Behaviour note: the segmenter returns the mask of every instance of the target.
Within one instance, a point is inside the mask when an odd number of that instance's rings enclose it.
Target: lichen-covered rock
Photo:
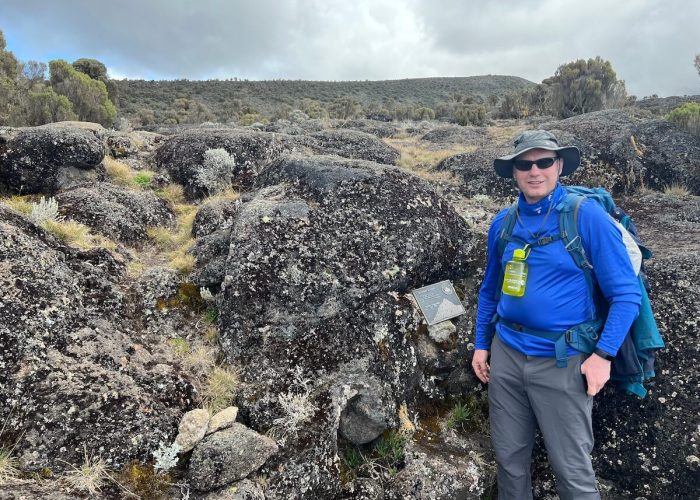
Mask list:
[[[178,427],[178,433],[175,442],[179,447],[181,453],[186,453],[193,449],[198,442],[200,442],[207,432],[211,416],[207,410],[202,408],[192,410],[184,414]]]
[[[193,387],[174,370],[172,359],[145,338],[137,336],[127,320],[127,300],[116,283],[126,266],[104,249],[81,251],[66,247],[54,237],[19,214],[0,205],[0,384],[0,420],[4,421],[0,443],[13,449],[23,470],[36,470],[47,467],[55,471],[82,464],[85,452],[102,456],[110,467],[118,467],[131,460],[151,460],[151,454],[162,442],[172,442],[179,417],[193,403]]]
[[[382,138],[393,137],[398,131],[398,127],[393,124],[388,122],[368,119],[354,119],[352,120],[342,121],[337,128],[357,130]]]
[[[250,188],[258,172],[265,163],[283,153],[292,151],[299,146],[298,140],[291,136],[283,134],[268,133],[250,130],[222,128],[196,129],[187,130],[168,139],[157,151],[154,159],[157,167],[167,171],[173,179],[184,186],[186,194],[192,198],[198,198],[207,194],[206,188],[197,182],[197,171],[203,164],[205,152],[210,149],[225,149],[234,159],[235,164],[230,175],[233,184],[245,188]]]
[[[655,120],[639,124],[634,131],[637,144],[642,153],[640,159],[645,169],[645,186],[659,190],[674,186],[686,187],[693,195],[700,195],[700,138],[682,130],[674,124],[665,120]]]
[[[318,154],[327,155],[337,155],[344,158],[367,160],[383,164],[394,165],[400,156],[399,152],[373,135],[355,130],[335,129],[337,130],[325,130],[310,134],[305,139],[305,144]]]
[[[230,427],[236,420],[238,412],[238,408],[234,406],[230,406],[220,411],[213,415],[208,425],[206,433],[209,434]]]
[[[648,265],[652,304],[658,323],[666,342],[666,347],[658,353],[656,377],[648,384],[649,394],[642,400],[607,389],[595,399],[594,420],[596,447],[593,454],[595,467],[600,477],[612,481],[620,491],[618,497],[675,498],[691,498],[696,496],[700,473],[687,459],[698,454],[700,443],[700,379],[697,368],[700,362],[700,291],[693,281],[700,267],[697,249],[700,238],[700,197],[678,198],[657,193],[643,196],[639,199],[627,198],[620,203],[633,217],[645,242],[650,245],[655,255]]]
[[[131,190],[109,183],[90,183],[80,185],[58,193],[56,197],[61,214],[86,225],[94,231],[124,243],[133,244],[142,243],[149,238],[146,231],[149,226],[174,226],[175,216],[169,203],[148,191]]]
[[[201,500],[265,500],[266,497],[263,488],[260,484],[248,479],[244,479],[233,483],[216,491],[211,492],[203,496]]]
[[[385,498],[390,499],[419,498],[428,498],[438,500],[447,500],[458,499],[462,500],[479,499],[490,484],[491,480],[488,468],[484,466],[483,459],[474,451],[469,452],[457,447],[424,445],[412,442],[405,453],[406,459],[406,467],[398,473],[391,487],[390,492],[385,493]]]
[[[575,145],[581,150],[582,164],[575,173],[563,179],[566,184],[575,185],[602,186],[615,194],[631,193],[641,186],[644,175],[643,165],[640,161],[641,152],[634,138],[635,126],[641,121],[625,111],[611,109],[583,114],[562,120],[544,123],[540,127],[555,133],[561,145]]]
[[[461,153],[447,158],[438,163],[435,170],[442,171],[450,171],[462,177],[464,184],[460,191],[466,196],[471,197],[479,195],[501,199],[517,197],[518,190],[513,180],[502,178],[496,175],[493,165],[494,159],[509,153],[513,148],[506,146],[486,146],[473,152]]]
[[[191,276],[192,281],[201,287],[206,287],[212,290],[218,290],[224,279],[226,270],[225,268],[231,239],[231,227],[219,230],[198,238],[190,251],[196,258],[195,268]]]
[[[341,414],[339,426],[339,433],[350,442],[357,445],[368,443],[374,440],[390,427],[395,420],[396,414],[396,405],[392,402],[387,400],[387,395],[383,386],[375,377],[367,376],[360,373],[350,386],[357,394],[348,402]]]
[[[267,437],[259,434],[239,423],[234,423],[230,428],[206,436],[195,448],[192,454],[188,475],[190,482],[195,489],[201,491],[209,491],[242,479],[262,466],[279,449],[274,441]]]
[[[105,156],[104,146],[94,133],[88,130],[66,126],[42,126],[22,129],[7,140],[0,150],[0,188],[13,193],[29,194],[38,193],[50,194],[75,182],[98,179],[96,168]]]
[[[489,138],[486,134],[485,129],[481,127],[450,125],[436,128],[427,132],[420,137],[421,140],[435,144],[448,146],[458,144],[478,146],[484,146],[489,142]]]
[[[229,228],[233,224],[233,219],[240,204],[240,200],[220,200],[204,204],[197,212],[193,223],[192,234],[196,239],[210,234],[217,230]]]
[[[375,428],[356,433],[364,440],[377,435],[378,429],[398,426],[398,406],[436,390],[434,380],[422,377],[414,352],[414,339],[420,321],[411,301],[402,295],[417,286],[470,273],[474,240],[466,225],[426,182],[395,167],[328,156],[301,157],[293,154],[271,162],[257,178],[259,190],[244,200],[234,218],[221,293],[216,296],[220,317],[220,341],[231,363],[242,368],[244,382],[238,403],[244,422],[275,437],[282,447],[280,455],[271,462],[269,498],[303,498],[313,493],[330,497],[341,491],[336,468],[337,435],[343,419],[355,424],[366,418]],[[371,414],[362,410],[364,400],[382,405]]]

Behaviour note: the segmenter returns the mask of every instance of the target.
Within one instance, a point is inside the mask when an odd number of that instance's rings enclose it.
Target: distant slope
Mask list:
[[[388,98],[399,102],[416,104],[433,108],[439,103],[448,101],[453,94],[467,95],[478,101],[484,101],[492,94],[500,95],[531,86],[535,84],[521,77],[496,75],[481,76],[428,78],[376,81],[304,81],[300,80],[242,81],[221,80],[193,81],[184,80],[168,81],[116,80],[119,93],[119,106],[122,113],[128,115],[145,108],[160,112],[170,109],[177,98],[193,99],[203,103],[214,112],[228,102],[239,100],[266,114],[272,114],[280,104],[296,105],[304,98],[310,98],[326,104],[339,97],[352,96],[362,104],[379,103]]]

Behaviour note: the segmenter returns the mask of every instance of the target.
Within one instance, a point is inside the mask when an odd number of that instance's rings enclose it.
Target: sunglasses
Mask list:
[[[513,164],[517,170],[522,171],[527,171],[531,170],[532,166],[536,164],[539,169],[545,169],[551,167],[560,157],[547,157],[545,158],[541,158],[537,160],[532,161],[528,160],[514,160]]]

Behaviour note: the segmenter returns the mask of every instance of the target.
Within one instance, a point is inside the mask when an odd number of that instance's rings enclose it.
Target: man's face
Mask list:
[[[551,167],[541,169],[534,163],[528,171],[522,171],[513,167],[513,175],[518,187],[523,194],[528,203],[534,203],[542,199],[554,190],[563,167],[563,161],[560,157]],[[557,156],[557,152],[541,149],[533,149],[518,156],[515,160],[527,160],[534,161],[543,158],[552,158]]]

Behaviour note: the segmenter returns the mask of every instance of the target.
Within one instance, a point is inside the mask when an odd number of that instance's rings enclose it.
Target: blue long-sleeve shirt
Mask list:
[[[560,239],[544,246],[533,247],[527,259],[528,273],[524,297],[515,297],[497,293],[500,289],[499,277],[519,244],[509,241],[499,262],[497,245],[499,234],[508,209],[504,209],[496,215],[489,229],[485,277],[480,290],[478,303],[475,348],[490,350],[489,323],[496,312],[503,319],[537,330],[564,331],[573,326],[590,320],[596,309],[583,273],[577,266]],[[593,266],[594,281],[609,304],[609,312],[597,347],[612,355],[616,354],[639,310],[641,295],[638,282],[619,230],[610,216],[594,200],[584,200],[579,209],[579,231],[587,258]],[[528,204],[521,193],[518,202],[519,218],[513,230],[513,237],[527,243],[534,243],[533,232],[539,237],[559,235],[559,213],[553,208],[566,194],[564,188],[558,184],[553,193],[536,203]],[[503,342],[526,355],[549,357],[555,357],[554,342],[541,337],[516,331],[499,323],[495,330]],[[569,355],[577,354],[576,350],[567,345]]]

